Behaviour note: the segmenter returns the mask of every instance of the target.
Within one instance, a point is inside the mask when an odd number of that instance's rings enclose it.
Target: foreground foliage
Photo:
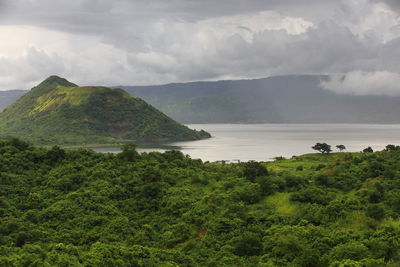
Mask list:
[[[397,266],[400,259],[400,151],[395,147],[386,151],[371,153],[336,153],[328,155],[316,154],[305,155],[289,160],[281,158],[269,163],[248,163],[230,164],[206,163],[191,159],[178,152],[139,154],[129,145],[118,155],[97,153],[87,150],[65,151],[57,147],[50,149],[34,147],[15,139],[0,142],[0,266],[322,266]]]

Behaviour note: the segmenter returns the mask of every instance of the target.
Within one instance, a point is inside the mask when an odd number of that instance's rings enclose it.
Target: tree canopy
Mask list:
[[[318,151],[324,154],[328,154],[332,151],[331,146],[326,143],[317,143],[311,148]]]
[[[340,150],[338,151],[342,151],[346,149],[346,147],[344,145],[340,144],[341,145],[336,145],[336,148]]]
[[[137,153],[133,145],[127,145],[120,154],[104,154],[82,149],[68,151],[58,147],[47,148],[37,147],[16,139],[12,140],[0,140],[0,266],[318,266],[397,266],[400,259],[400,150],[393,149],[371,153],[332,153],[328,155],[311,154],[268,162],[255,162],[226,164],[204,163],[200,160],[192,159],[178,151]]]

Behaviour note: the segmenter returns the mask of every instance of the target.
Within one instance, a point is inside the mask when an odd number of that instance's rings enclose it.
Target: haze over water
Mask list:
[[[237,160],[246,161],[250,160],[263,161],[268,161],[278,156],[290,157],[307,153],[315,153],[311,148],[316,142],[325,142],[331,145],[333,150],[336,151],[336,145],[341,144],[345,145],[348,152],[356,152],[370,146],[375,150],[381,150],[388,144],[400,145],[400,125],[347,124],[190,124],[189,127],[193,129],[204,129],[212,134],[213,138],[197,141],[171,143],[168,145],[180,147],[182,152],[189,155],[193,158],[199,158],[205,161],[232,160]],[[157,151],[165,151],[163,148],[148,148],[138,150],[142,152]],[[105,152],[117,152],[111,149],[102,148],[94,150]]]

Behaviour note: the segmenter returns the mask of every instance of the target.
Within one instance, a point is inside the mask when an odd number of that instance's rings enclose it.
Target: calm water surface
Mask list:
[[[370,145],[374,150],[381,150],[388,144],[400,145],[400,125],[342,124],[192,124],[188,127],[199,130],[203,129],[211,133],[213,137],[205,140],[184,142],[176,142],[167,144],[179,148],[184,153],[189,155],[193,158],[199,158],[205,161],[230,160],[237,160],[246,161],[250,160],[267,161],[279,156],[289,157],[302,154],[315,152],[310,147],[317,142],[325,142],[329,144],[334,148],[337,144],[342,144],[346,146],[348,151],[360,151]],[[142,152],[157,151],[166,151],[165,147],[138,149]],[[97,148],[94,150],[104,152],[118,152],[117,148]]]

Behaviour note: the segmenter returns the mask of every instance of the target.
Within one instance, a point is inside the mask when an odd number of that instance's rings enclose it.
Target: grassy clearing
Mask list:
[[[308,154],[297,156],[291,159],[284,159],[266,163],[266,165],[270,171],[276,174],[281,174],[286,173],[296,175],[300,175],[305,176],[313,174],[320,168],[326,170],[335,166],[338,161],[342,163],[347,161],[351,158],[359,157],[360,153],[350,153],[344,152],[342,153],[332,153],[327,155],[318,153]]]
[[[301,174],[305,174],[310,171],[314,171],[316,167],[324,162],[328,162],[331,161],[331,155],[308,154],[301,156],[296,157],[293,159],[289,159],[277,160],[273,162],[268,163],[268,169],[274,172],[279,173],[287,172],[292,173],[296,173],[300,172]],[[302,166],[302,170],[298,169]]]
[[[292,215],[296,212],[297,208],[296,204],[290,201],[290,193],[277,193],[273,195],[266,198],[264,202],[265,205],[274,207],[276,212],[281,215]]]

